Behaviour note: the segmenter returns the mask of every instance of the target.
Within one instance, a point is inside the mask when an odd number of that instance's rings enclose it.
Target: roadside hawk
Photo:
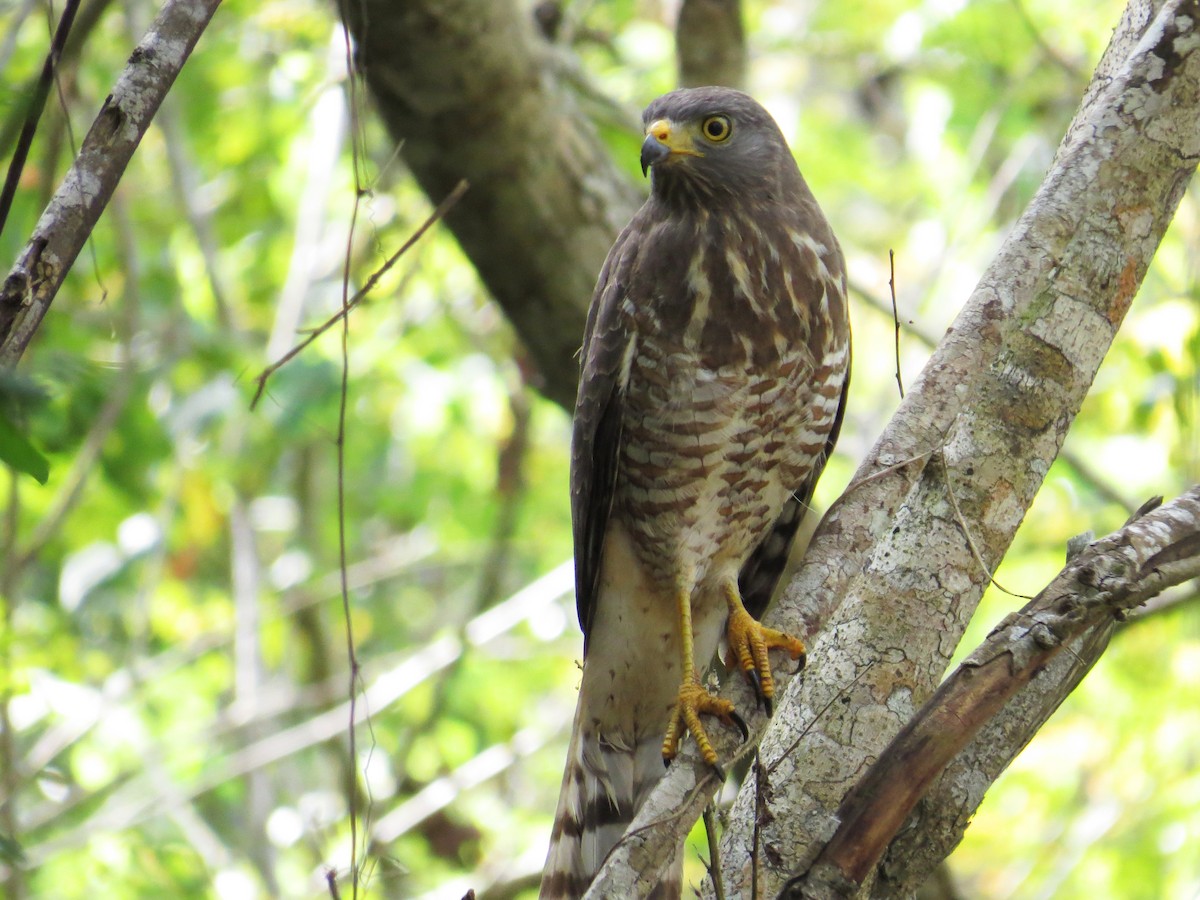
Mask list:
[[[674,91],[652,102],[644,113],[643,171],[651,170],[651,196],[618,237],[601,270],[586,325],[572,445],[571,491],[578,613],[584,636],[584,667],[574,727],[541,893],[543,898],[580,897],[689,731],[710,765],[719,763],[699,717],[707,714],[745,729],[730,703],[708,693],[699,680],[725,632],[731,661],[748,673],[769,709],[774,690],[767,649],[780,648],[801,659],[803,643],[759,624],[842,421],[851,360],[843,256],[771,115],[749,96],[731,89],[710,87]],[[679,896],[682,859],[680,853],[653,896]]]

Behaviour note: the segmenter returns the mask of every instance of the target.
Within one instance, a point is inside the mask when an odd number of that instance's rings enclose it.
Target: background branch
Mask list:
[[[744,89],[746,85],[747,51],[740,0],[682,0],[676,26],[676,42],[679,72],[679,86],[684,87],[722,85]]]
[[[61,16],[34,91],[27,107],[25,119],[17,139],[17,143],[7,171],[5,181],[0,191],[0,233],[4,229],[31,144],[54,80],[56,70],[74,19],[79,7],[79,0],[68,0]]]
[[[463,178],[474,188],[445,220],[522,340],[541,373],[535,387],[567,408],[573,405],[578,371],[576,355],[596,275],[612,241],[640,203],[641,191],[615,163],[568,81],[553,78],[555,50],[529,14],[512,0],[462,0],[449,9],[442,0],[413,0],[399,9],[389,0],[345,4],[361,68],[379,110],[414,177],[429,197],[442,198]],[[629,153],[619,157],[635,162],[638,135],[629,133]]]
[[[127,165],[158,108],[221,0],[167,0],[122,72],[84,140],[80,153],[36,226],[31,238],[0,288],[0,367],[13,368],[30,342],[73,263],[111,197]]]

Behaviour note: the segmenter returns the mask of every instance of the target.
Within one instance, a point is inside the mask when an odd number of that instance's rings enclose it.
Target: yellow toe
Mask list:
[[[664,760],[668,762],[677,755],[683,736],[690,731],[705,761],[715,767],[718,763],[718,756],[711,743],[700,720],[700,715],[712,715],[718,717],[725,724],[745,730],[730,701],[715,696],[693,679],[681,683],[677,703],[664,739],[662,753]]]
[[[727,638],[729,646],[726,664],[731,667],[735,664],[751,677],[764,698],[771,700],[774,694],[774,684],[769,661],[769,649],[784,649],[793,660],[803,660],[806,653],[805,645],[799,639],[780,631],[764,626],[752,617],[742,606],[739,598],[736,605],[732,603],[727,628]]]

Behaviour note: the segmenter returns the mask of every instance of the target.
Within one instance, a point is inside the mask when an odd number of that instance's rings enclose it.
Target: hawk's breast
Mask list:
[[[697,222],[689,258],[671,267],[682,276],[670,282],[632,287],[622,309],[634,338],[624,395],[623,440],[614,509],[634,534],[638,551],[648,570],[677,583],[692,571],[697,579],[736,572],[778,516],[787,497],[804,482],[822,452],[837,411],[848,353],[828,325],[830,293],[840,293],[840,271],[834,274],[821,257],[822,246],[796,229],[767,236],[749,219],[720,222],[710,216]]]

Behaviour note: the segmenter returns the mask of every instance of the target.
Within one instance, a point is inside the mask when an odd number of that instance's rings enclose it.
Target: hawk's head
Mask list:
[[[653,170],[652,189],[662,196],[678,193],[702,197],[730,193],[740,195],[776,194],[786,187],[782,182],[798,177],[798,171],[779,128],[768,112],[750,96],[727,87],[707,87],[676,90],[655,100],[644,110],[643,119],[646,137],[641,150],[642,171]]]

